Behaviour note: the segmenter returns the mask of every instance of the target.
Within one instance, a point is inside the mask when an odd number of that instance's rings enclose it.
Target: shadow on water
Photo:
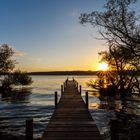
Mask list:
[[[11,91],[0,92],[0,108],[1,112],[0,117],[0,139],[5,140],[24,140],[25,138],[25,121],[28,119],[33,118],[34,120],[34,138],[37,138],[41,136],[43,131],[45,128],[52,114],[53,108],[53,106],[52,105],[48,105],[46,106],[47,103],[42,105],[42,97],[43,99],[45,95],[43,94],[38,94],[41,96],[37,97],[35,92],[34,94],[32,91],[33,90],[28,88],[28,89],[17,90]],[[53,98],[48,96],[48,99]]]
[[[1,96],[1,100],[4,101],[14,103],[23,102],[21,101],[28,102],[29,98],[29,97],[31,94],[31,88],[23,88],[25,89],[21,89],[10,91],[2,91],[0,92]]]
[[[114,119],[117,120],[118,124],[119,136],[119,140],[131,140],[131,139],[135,140],[139,140],[140,138],[140,133],[139,135],[140,127],[140,97],[135,95],[130,97],[126,97],[125,100],[122,100],[118,97],[99,96],[97,93],[97,95],[92,93],[92,94],[90,97],[90,101],[89,105],[90,111],[99,129],[105,140],[110,140],[110,120]],[[98,98],[98,102],[97,100]]]
[[[119,140],[140,140],[140,133],[139,135],[140,129],[140,96],[134,94],[131,96],[127,96],[124,101],[119,97],[118,96],[114,97],[110,96],[104,96],[100,95],[98,91],[86,90],[82,92],[83,100],[85,100],[85,92],[88,91],[89,99],[89,109],[92,116],[99,130],[101,135],[103,136],[104,140],[110,140],[111,138],[110,124],[110,120],[118,120],[119,132]]]
[[[24,140],[25,138],[25,136],[21,137],[21,136],[14,135],[11,133],[13,128],[13,132],[15,131],[19,131],[19,127],[23,127],[24,125],[25,124],[20,124],[23,122],[19,120],[19,116],[14,115],[17,114],[21,111],[18,108],[20,107],[15,104],[20,103],[24,102],[28,103],[29,101],[29,97],[31,94],[31,89],[27,88],[23,88],[25,89],[17,89],[10,91],[12,90],[1,90],[0,92],[2,104],[1,102],[0,107],[2,115],[0,117],[0,138],[3,140],[19,140],[17,139]],[[15,111],[15,105],[16,107],[17,108]],[[11,126],[11,130],[10,128]]]

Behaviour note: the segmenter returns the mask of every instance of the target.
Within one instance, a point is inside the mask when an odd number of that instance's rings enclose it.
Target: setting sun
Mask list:
[[[109,70],[108,69],[108,64],[104,62],[103,63],[99,63],[98,66],[98,70],[103,71]]]

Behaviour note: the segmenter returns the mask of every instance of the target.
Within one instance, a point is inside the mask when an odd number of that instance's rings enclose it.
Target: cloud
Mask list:
[[[13,46],[6,43],[7,46],[8,44],[8,47],[12,49],[14,52],[14,56],[18,56],[21,57],[26,55],[26,53],[18,50],[14,47]]]
[[[20,51],[14,50],[15,54],[14,52],[14,55],[17,56],[21,57],[27,55],[25,53]]]
[[[11,46],[9,46],[13,49],[14,53],[14,56],[21,57],[26,55],[26,53],[18,50]]]

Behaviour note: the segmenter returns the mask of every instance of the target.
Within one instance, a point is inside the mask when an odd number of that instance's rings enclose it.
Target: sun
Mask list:
[[[108,64],[104,62],[100,63],[98,65],[98,70],[101,71],[107,71],[108,69]]]

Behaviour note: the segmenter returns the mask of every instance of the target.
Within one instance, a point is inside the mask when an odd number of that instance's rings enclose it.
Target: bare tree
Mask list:
[[[94,27],[98,27],[98,30],[103,39],[107,40],[108,46],[109,46],[108,51],[100,52],[99,54],[101,57],[101,61],[106,61],[109,65],[110,69],[113,73],[109,75],[107,75],[106,79],[108,86],[112,86],[116,89],[121,91],[122,92],[131,91],[135,89],[139,89],[140,86],[138,78],[138,73],[140,70],[140,26],[139,22],[140,18],[135,11],[131,9],[131,5],[136,3],[136,0],[107,0],[107,2],[104,6],[104,11],[102,12],[94,11],[88,14],[87,13],[81,14],[80,19],[80,23],[82,24],[89,23]],[[104,77],[99,76],[98,80]],[[96,84],[99,83],[99,82],[96,82]]]
[[[135,11],[130,8],[131,4],[133,4],[137,1],[135,0],[108,0],[106,4],[104,6],[105,11],[103,12],[94,11],[89,14],[85,13],[80,16],[80,24],[89,23],[95,27],[98,27],[99,31],[98,29],[99,32],[105,40],[107,40],[108,43],[110,48],[115,46],[116,47],[123,47],[130,50],[131,52],[135,54],[135,56],[140,56],[140,26],[139,22],[140,18],[136,13],[136,11]]]

